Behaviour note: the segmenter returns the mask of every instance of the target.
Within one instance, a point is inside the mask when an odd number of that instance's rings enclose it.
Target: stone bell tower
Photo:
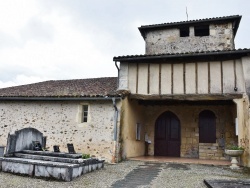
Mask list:
[[[241,18],[238,14],[234,16],[231,16],[214,18],[194,20],[178,22],[165,23],[161,24],[149,25],[139,27],[139,30],[145,41],[146,45],[146,54],[150,55],[153,54],[180,53],[199,52],[206,51],[229,50],[233,50],[235,47],[234,40]]]

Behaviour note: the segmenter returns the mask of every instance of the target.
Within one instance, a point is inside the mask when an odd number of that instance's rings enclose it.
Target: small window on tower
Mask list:
[[[194,29],[195,36],[209,36],[209,25],[204,25],[200,26],[195,26]]]
[[[88,105],[83,105],[82,108],[83,108],[82,111],[82,122],[88,122]]]
[[[189,27],[182,27],[184,28],[180,28],[180,37],[188,37],[189,35]]]

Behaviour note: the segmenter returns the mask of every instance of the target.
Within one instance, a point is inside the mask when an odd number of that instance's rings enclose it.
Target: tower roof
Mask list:
[[[141,33],[141,34],[145,39],[145,34],[150,31],[166,29],[167,28],[176,28],[185,26],[189,26],[202,25],[213,23],[227,23],[232,22],[233,24],[233,28],[234,36],[236,35],[239,24],[242,16],[238,15],[231,15],[233,16],[229,16],[219,17],[209,18],[193,20],[183,21],[177,22],[173,22],[158,24],[148,25],[144,25],[138,28]]]

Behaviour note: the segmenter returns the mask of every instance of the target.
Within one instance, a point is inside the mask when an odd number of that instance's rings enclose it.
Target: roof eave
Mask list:
[[[145,39],[146,32],[149,31],[162,29],[167,28],[177,28],[183,26],[190,25],[194,25],[204,23],[213,23],[227,21],[232,21],[233,25],[234,36],[236,35],[242,16],[240,15],[236,15],[234,16],[222,17],[214,18],[202,19],[198,20],[194,20],[179,22],[174,22],[163,24],[147,25],[139,27],[138,28],[143,38]]]
[[[0,101],[94,101],[99,100],[97,101],[104,100],[112,100],[113,98],[117,99],[121,99],[123,97],[119,96],[114,96],[96,97],[21,97],[15,96],[17,97],[0,97]]]
[[[120,61],[118,62],[127,61],[125,62],[132,61],[151,60],[162,59],[170,59],[187,58],[202,57],[211,56],[209,57],[216,56],[234,55],[238,55],[242,57],[245,56],[249,56],[250,54],[250,49],[246,49],[248,50],[243,50],[227,51],[211,52],[195,53],[172,54],[168,54],[150,55],[146,55],[122,57],[115,57],[114,56],[113,61]]]

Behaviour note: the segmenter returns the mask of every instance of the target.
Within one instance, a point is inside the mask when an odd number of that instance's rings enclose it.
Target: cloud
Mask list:
[[[14,79],[11,81],[5,81],[7,82],[0,81],[0,88],[8,87],[11,86],[20,85],[33,83],[40,82],[48,79],[46,78],[42,78],[33,76],[19,75],[15,75]]]
[[[20,32],[21,38],[26,41],[34,39],[34,40],[38,40],[40,42],[45,42],[53,40],[54,34],[54,29],[52,24],[45,21],[40,20],[40,19],[36,17],[31,19],[30,19],[27,24]]]
[[[0,31],[8,34],[16,38],[20,37],[19,34],[20,28],[21,28],[29,21],[30,17],[31,17],[37,14],[38,10],[37,3],[36,5],[35,1],[29,0],[23,1],[15,0],[12,0],[8,1],[0,1],[0,5],[1,9],[0,14],[1,19],[0,26]]]
[[[54,9],[47,14],[32,14],[20,27],[18,32],[8,36],[11,36],[17,40],[12,44],[20,44],[18,45],[14,45],[10,48],[5,48],[0,51],[0,69],[9,72],[14,72],[18,73],[23,72],[21,77],[26,79],[20,79],[20,75],[11,77],[5,77],[6,82],[2,81],[0,87],[8,85],[16,85],[23,83],[33,82],[35,79],[40,81],[45,78],[54,79],[61,79],[82,78],[108,76],[116,76],[117,72],[113,63],[110,54],[105,55],[101,50],[105,49],[96,47],[93,41],[101,43],[106,43],[107,48],[111,48],[110,43],[113,39],[108,33],[102,32],[107,37],[99,37],[97,32],[101,32],[97,27],[94,34],[90,32],[88,27],[80,27],[76,25],[73,19],[70,15],[65,15],[57,9]],[[91,41],[95,36],[96,34],[96,40]]]
[[[242,14],[243,18],[236,39],[236,48],[249,47],[249,39],[248,35],[250,27],[248,26],[249,14],[248,8],[249,2],[241,0],[237,3],[231,0],[226,1],[220,1],[212,0],[208,1],[190,0],[186,1],[180,0],[171,1],[157,0],[153,1],[147,0],[129,0],[125,1],[119,0],[111,0],[107,1],[99,0],[92,1],[88,0],[27,0],[23,1],[17,0],[10,0],[6,1],[0,1],[0,15],[1,19],[0,26],[0,87],[30,83],[36,81],[63,79],[90,78],[94,77],[117,76],[117,70],[112,60],[114,56],[127,55],[144,54],[145,47],[144,41],[137,28],[142,25],[181,21],[186,20],[186,7],[188,7],[189,19],[195,19]],[[243,2],[245,6],[241,6]]]

